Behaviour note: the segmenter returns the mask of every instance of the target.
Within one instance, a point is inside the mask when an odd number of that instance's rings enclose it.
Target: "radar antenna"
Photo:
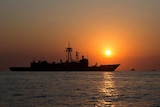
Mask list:
[[[76,60],[79,61],[79,54],[81,53],[77,52],[76,53]]]
[[[72,58],[71,54],[72,50],[72,48],[70,46],[70,41],[68,44],[68,48],[66,48],[66,52],[68,53],[68,62],[72,62],[73,61]]]

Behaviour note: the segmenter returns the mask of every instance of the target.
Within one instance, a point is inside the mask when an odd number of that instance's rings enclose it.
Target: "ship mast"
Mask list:
[[[81,53],[77,52],[76,53],[76,60],[79,61],[79,54]]]
[[[72,48],[70,46],[70,41],[68,44],[68,48],[66,48],[66,52],[68,53],[68,62],[72,62],[73,61],[72,58],[71,54],[72,50]]]

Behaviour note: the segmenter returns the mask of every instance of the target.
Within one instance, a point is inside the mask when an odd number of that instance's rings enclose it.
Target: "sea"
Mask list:
[[[121,71],[109,72],[54,72],[49,72],[0,72],[0,107],[160,107],[160,72],[156,71],[131,71],[125,72]]]

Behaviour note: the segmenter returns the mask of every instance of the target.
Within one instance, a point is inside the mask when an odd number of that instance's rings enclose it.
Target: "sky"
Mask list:
[[[98,65],[105,64],[111,64],[120,63],[121,65],[117,70],[121,71],[126,70],[126,71],[134,68],[137,70],[151,70],[153,69],[160,70],[160,49],[159,45],[160,39],[160,0],[0,0],[0,70],[9,70],[8,68],[11,66],[28,66],[32,60],[48,60],[48,62],[56,61],[57,63],[61,59],[65,61],[67,58],[67,54],[64,50],[68,47],[68,41],[73,49],[72,56],[75,60],[75,52],[78,51],[81,57],[83,55],[89,59],[89,65],[95,65],[96,62]],[[105,52],[106,50],[111,50],[111,55],[106,57]]]

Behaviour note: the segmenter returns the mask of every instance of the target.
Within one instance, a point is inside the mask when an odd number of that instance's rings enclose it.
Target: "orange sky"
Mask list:
[[[79,51],[81,55],[88,57],[90,65],[94,65],[96,62],[100,65],[101,64],[105,64],[120,63],[121,65],[117,70],[129,70],[132,68],[139,70],[143,70],[160,69],[160,50],[159,46],[160,38],[160,5],[160,1],[156,0],[142,0],[138,1],[120,0],[99,0],[101,1],[93,0],[44,0],[29,0],[25,1],[17,0],[16,1],[10,0],[6,0],[4,1],[0,1],[0,15],[1,13],[0,22],[1,20],[0,29],[0,70],[8,70],[8,66],[29,66],[30,61],[34,59],[38,60],[59,61],[59,59],[66,59],[65,47],[66,48],[69,40],[74,51],[73,54],[73,58],[75,58],[75,51]],[[112,53],[111,57],[107,57],[104,55],[106,49],[110,49]]]

